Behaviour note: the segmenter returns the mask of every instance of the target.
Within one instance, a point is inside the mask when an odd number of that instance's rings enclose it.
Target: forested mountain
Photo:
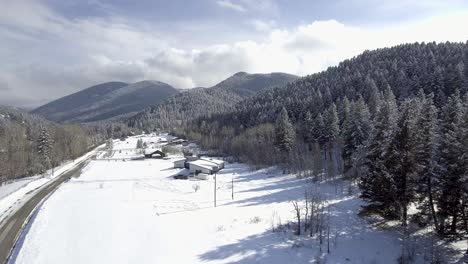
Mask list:
[[[465,44],[457,44],[453,43],[439,44],[431,43],[427,44],[419,44],[401,45],[396,47],[364,52],[363,54],[352,59],[344,61],[335,67],[331,67],[326,71],[305,77],[284,87],[280,87],[266,91],[244,101],[235,107],[236,110],[218,119],[245,126],[249,126],[265,122],[272,122],[283,105],[287,109],[291,118],[295,121],[303,119],[308,111],[314,116],[334,102],[338,107],[345,96],[350,100],[356,100],[361,96],[366,102],[370,102],[370,111],[375,113],[375,95],[390,86],[398,101],[401,101],[416,94],[422,88],[425,93],[434,92],[434,103],[439,107],[445,104],[448,97],[458,88],[463,95],[466,91],[466,78],[468,70],[468,53]]]
[[[96,146],[108,138],[128,135],[132,132],[124,124],[114,123],[105,123],[89,125],[77,125],[75,124],[63,125],[56,124],[37,115],[32,115],[12,108],[0,106],[0,184],[8,180],[43,173],[47,170],[60,164],[62,161],[76,158],[88,151],[90,147]]]
[[[421,225],[432,224],[440,235],[468,235],[468,43],[417,43],[403,45],[366,52],[325,71],[302,78],[285,86],[267,90],[238,103],[229,111],[202,118],[173,129],[176,134],[200,141],[205,148],[213,149],[255,164],[275,165],[279,164],[298,174],[313,177],[317,180],[330,180],[343,175],[361,187],[361,197],[367,201],[366,212],[378,213],[382,216],[397,219],[405,226],[411,221],[416,221]],[[412,205],[416,205],[417,211],[410,216],[408,209]]]
[[[174,94],[178,93],[178,90],[167,84],[155,81],[144,81],[133,84],[129,84],[120,82],[110,82],[97,85],[59,99],[49,103],[34,110],[32,113],[39,114],[52,121],[68,123],[77,122],[88,122],[121,118],[124,116],[129,116],[154,104],[158,104]]]
[[[147,129],[160,128],[171,128],[175,126],[179,126],[195,118],[203,116],[208,116],[212,114],[225,112],[232,109],[234,105],[242,100],[259,92],[273,87],[282,86],[298,78],[297,76],[283,73],[257,74],[250,74],[243,72],[239,72],[210,88],[194,88],[178,94],[142,113],[141,113],[130,119],[130,125]]]

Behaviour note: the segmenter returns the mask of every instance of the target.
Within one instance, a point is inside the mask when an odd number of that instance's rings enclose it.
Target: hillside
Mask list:
[[[286,108],[293,122],[298,122],[304,119],[307,112],[315,116],[334,102],[339,109],[345,96],[350,102],[362,97],[366,103],[370,103],[370,112],[376,112],[374,97],[389,87],[399,102],[415,96],[421,88],[426,94],[433,93],[435,106],[440,107],[446,104],[448,98],[457,88],[463,95],[468,89],[468,43],[416,44],[401,45],[394,47],[368,51],[354,58],[341,62],[338,66],[329,68],[325,71],[304,77],[283,87],[267,90],[247,99],[236,105],[235,110],[212,119],[220,123],[241,125],[247,127],[266,122],[273,122],[282,107]]]
[[[159,103],[172,95],[179,93],[176,89],[165,83],[154,81],[144,81],[131,84],[120,82],[110,82],[97,85],[56,100],[38,108],[31,112],[41,115],[52,121],[68,123],[75,122],[87,122],[114,119],[140,111],[151,105]]]
[[[284,85],[300,77],[283,73],[257,74],[250,74],[243,72],[239,72],[210,88],[196,88],[178,94],[170,98],[164,102],[155,106],[150,109],[139,114],[129,120],[130,125],[147,129],[160,128],[166,128],[180,125],[201,116],[209,116],[213,114],[222,113],[232,109],[235,104],[259,92],[267,89]]]

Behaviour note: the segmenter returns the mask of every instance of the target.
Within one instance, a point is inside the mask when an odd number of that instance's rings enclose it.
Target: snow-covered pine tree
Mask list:
[[[447,218],[452,217],[451,232],[455,234],[461,208],[461,201],[463,189],[462,181],[466,171],[466,166],[465,161],[462,157],[464,156],[463,141],[464,135],[462,127],[463,124],[462,119],[464,110],[458,89],[449,99],[442,111],[441,127],[440,162],[442,169],[439,179],[440,196],[437,197],[440,217],[439,229],[439,233],[444,234],[446,225]]]
[[[343,141],[342,154],[343,165],[343,169],[345,173],[351,168],[351,158],[354,148],[352,142],[351,118],[351,105],[347,97],[345,97],[342,104],[341,111],[341,137]]]
[[[338,113],[336,107],[336,106],[333,102],[325,112],[324,125],[324,137],[325,145],[324,154],[327,165],[327,172],[329,177],[333,177],[337,175],[338,163],[336,152],[337,154],[337,146],[336,142],[338,138],[340,133]]]
[[[305,115],[304,121],[303,124],[303,130],[304,140],[309,146],[310,148],[311,144],[315,141],[313,133],[314,125],[314,120],[311,113],[308,111]]]
[[[321,146],[323,145],[325,141],[324,138],[325,130],[324,132],[325,127],[323,118],[321,114],[318,114],[314,120],[314,123],[312,133],[314,140]]]
[[[336,106],[333,102],[325,113],[324,120],[324,138],[325,142],[329,143],[333,142],[338,138],[340,131],[339,124],[339,120]]]
[[[462,136],[463,141],[462,142],[463,154],[462,158],[465,165],[465,172],[462,179],[462,185],[463,189],[462,191],[461,210],[463,221],[465,231],[468,235],[468,135],[468,92],[463,99],[463,105],[464,111],[462,121],[462,132],[463,138]],[[466,53],[466,60],[468,63],[468,50]],[[468,247],[467,249],[466,255],[468,260]],[[468,69],[464,70],[468,73]]]
[[[136,148],[139,149],[143,148],[143,140],[142,139],[138,139],[137,141]]]
[[[49,133],[45,127],[42,127],[37,142],[37,153],[38,155],[41,168],[41,174],[48,170],[51,166],[51,160],[52,144],[52,140],[50,137]]]
[[[423,90],[420,90],[416,99],[420,106],[420,114],[419,114],[415,130],[417,132],[415,136],[415,159],[414,161],[417,168],[418,182],[417,194],[421,205],[423,215],[430,215],[437,231],[438,227],[438,221],[436,214],[434,203],[434,197],[437,193],[436,182],[437,178],[436,175],[440,169],[438,163],[438,153],[437,149],[438,143],[438,118],[437,120],[438,111],[433,102],[434,94],[425,95]]]
[[[294,145],[295,141],[295,131],[293,126],[289,119],[287,110],[283,107],[277,118],[275,127],[276,137],[276,144],[275,144],[279,151],[286,153],[289,153],[292,149]]]
[[[396,128],[398,115],[395,97],[390,89],[387,89],[384,94],[384,99],[381,104],[374,121],[374,126],[372,134],[366,149],[366,156],[364,164],[366,173],[361,176],[360,187],[362,192],[361,197],[370,202],[370,207],[377,207],[384,215],[391,216],[397,215],[397,210],[389,197],[393,197],[395,190],[392,183],[391,174],[386,163],[386,158],[388,154],[388,150],[391,142],[394,137]]]
[[[343,128],[345,121],[349,119],[351,109],[350,108],[351,106],[349,101],[347,97],[345,96],[340,105],[339,110],[340,123],[340,127]],[[342,130],[341,131],[342,133]]]
[[[367,88],[369,92],[368,105],[371,116],[374,117],[376,113],[377,113],[381,98],[380,99],[381,95],[375,82],[371,77],[367,76],[365,82]]]
[[[357,101],[351,104],[351,110],[348,118],[344,121],[343,130],[342,134],[344,143],[343,144],[343,154],[342,154],[344,165],[344,172],[349,175],[353,174],[350,176],[355,177],[356,170],[351,173],[350,169],[357,165],[353,161],[352,157],[359,148],[363,147],[366,142],[369,138],[372,128],[369,110],[368,110],[367,106],[362,97],[359,97]]]
[[[407,212],[409,203],[413,201],[415,196],[417,183],[418,179],[417,172],[418,167],[416,163],[416,147],[417,119],[420,113],[420,106],[416,100],[412,99],[408,99],[400,106],[400,113],[394,135],[390,143],[386,157],[386,169],[389,173],[390,179],[391,189],[396,191],[390,193],[386,200],[391,204],[391,208],[396,208],[403,226],[407,226],[407,220],[408,216]]]

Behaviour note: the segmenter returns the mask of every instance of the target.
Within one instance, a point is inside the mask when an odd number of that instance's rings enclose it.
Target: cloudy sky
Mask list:
[[[209,87],[238,71],[257,72],[285,72],[300,75],[305,75],[320,71],[358,54],[365,50],[418,41],[463,41],[468,41],[468,1],[462,0],[212,0],[0,0],[0,104],[27,107],[33,107],[98,83],[109,81],[133,82],[147,79],[163,81],[179,88],[189,88],[199,86]]]

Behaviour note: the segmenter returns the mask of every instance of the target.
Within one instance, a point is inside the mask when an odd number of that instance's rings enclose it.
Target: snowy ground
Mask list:
[[[12,193],[23,187],[32,181],[38,178],[39,177],[28,177],[26,178],[15,180],[0,186],[0,200]]]
[[[283,175],[274,168],[252,171],[244,164],[227,164],[225,169],[217,175],[217,208],[213,207],[214,189],[214,180],[175,180],[171,177],[182,171],[172,168],[172,161],[154,159],[141,161],[103,160],[92,161],[84,170],[81,176],[63,184],[42,206],[29,227],[16,255],[16,263],[244,263],[314,263],[320,258],[328,263],[395,263],[400,251],[400,242],[397,233],[369,227],[368,221],[357,216],[361,203],[357,196],[341,194],[333,185],[322,184],[313,188],[322,194],[332,206],[331,228],[332,240],[330,254],[320,253],[318,241],[304,237],[298,238],[290,232],[272,232],[272,221],[285,223],[293,219],[291,200],[302,198],[306,187],[311,185],[291,175]],[[117,142],[114,149],[125,149],[136,144],[136,138],[123,142]],[[235,197],[232,201],[232,178],[234,182]],[[193,185],[199,185],[199,190],[195,193]]]
[[[44,176],[35,176],[31,177],[11,182],[13,183],[6,184],[0,187],[0,222],[7,216],[11,214],[27,199],[31,196],[33,191],[43,186],[63,173],[75,167],[77,164],[95,154],[95,151],[92,151],[73,161],[69,161],[65,162],[60,166],[54,169],[54,173],[52,175],[52,171],[48,171]]]

